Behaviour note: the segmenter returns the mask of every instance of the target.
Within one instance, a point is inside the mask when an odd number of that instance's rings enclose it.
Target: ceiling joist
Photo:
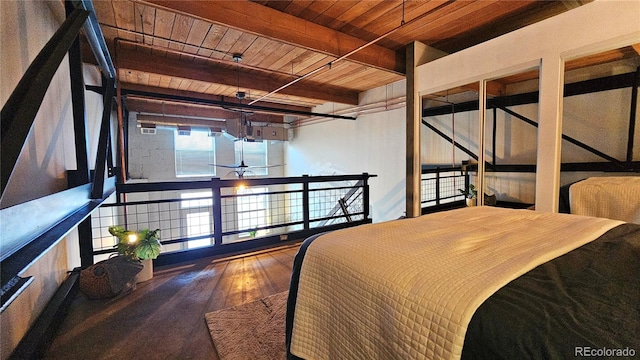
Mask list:
[[[275,114],[310,117],[308,116],[316,116],[337,119],[355,120],[356,118],[352,116],[345,116],[334,114],[328,114],[297,110],[292,108],[288,109],[258,105],[252,105],[241,103],[227,101],[223,99],[222,101],[211,99],[205,99],[200,96],[196,98],[183,95],[171,95],[154,92],[127,89],[120,92],[128,98],[140,98],[152,101],[165,102],[175,102],[179,103],[219,107],[228,110],[239,112],[237,111],[253,112],[265,114]]]
[[[117,51],[116,63],[119,70],[132,70],[162,75],[236,87],[239,83],[237,70],[231,67],[227,67],[214,62],[200,63],[192,63],[189,67],[185,67],[183,62],[178,59],[166,57],[155,57],[153,62],[148,61],[150,54],[147,52],[132,50],[126,47],[120,47]],[[304,81],[284,89],[281,93],[285,95],[304,97],[354,105],[358,104],[358,92],[339,87]],[[244,73],[240,78],[240,85],[242,89],[242,82],[249,84],[252,89],[268,92],[273,90],[274,84],[287,83],[287,79],[280,79],[263,72],[253,70],[249,77]]]

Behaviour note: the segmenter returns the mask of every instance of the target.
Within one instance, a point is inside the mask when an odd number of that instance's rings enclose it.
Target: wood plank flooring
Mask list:
[[[230,258],[218,259],[200,259],[192,262],[156,268],[152,279],[138,285],[136,290],[122,298],[90,300],[80,293],[74,301],[47,354],[48,359],[218,359],[204,319],[206,313],[259,299],[288,289],[293,259],[300,244]]]

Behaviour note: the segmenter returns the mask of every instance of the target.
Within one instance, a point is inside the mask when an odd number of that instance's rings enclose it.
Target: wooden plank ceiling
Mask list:
[[[401,80],[405,72],[405,45],[416,40],[449,53],[455,52],[578,6],[590,1],[483,0],[479,1],[413,0],[374,0],[260,1],[238,0],[181,1],[150,0],[144,1],[94,1],[97,16],[116,66],[120,88],[166,95],[187,94],[191,97],[214,98],[222,101],[250,103],[293,81],[298,80],[254,104],[263,106],[292,108],[309,111],[312,107],[329,101],[357,105],[359,92]],[[237,92],[244,92],[247,96],[240,101],[236,97]],[[234,54],[242,55],[241,61],[234,61]]]

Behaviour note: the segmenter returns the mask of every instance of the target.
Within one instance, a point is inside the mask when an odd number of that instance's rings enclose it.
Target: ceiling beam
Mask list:
[[[213,121],[217,120],[236,119],[240,117],[240,113],[236,111],[227,110],[212,106],[198,105],[166,101],[145,99],[136,97],[129,97],[125,100],[128,111],[143,113],[183,117],[193,117],[209,119]],[[284,117],[282,116],[267,114],[254,113],[247,118],[253,122],[284,123]]]
[[[226,109],[232,109],[236,111],[243,110],[248,112],[259,111],[269,111],[273,113],[278,113],[297,116],[318,116],[335,119],[355,120],[357,118],[353,116],[346,116],[334,114],[320,113],[292,110],[286,110],[271,108],[259,105],[252,105],[240,103],[235,103],[223,101],[223,102],[211,100],[207,100],[192,98],[185,96],[180,96],[166,95],[133,90],[121,91],[128,97],[126,98],[133,97],[143,98],[148,100],[151,99],[162,102],[163,100],[169,102],[175,102],[193,104],[201,104],[207,106],[211,106],[222,107]]]
[[[202,1],[146,0],[142,2],[155,6],[230,27],[262,37],[300,47],[338,58],[366,44],[368,41],[345,34],[338,31],[250,1]],[[374,44],[364,48],[349,56],[349,60],[371,67],[404,75],[406,71],[406,66],[404,58],[404,51],[396,52],[388,48]]]
[[[223,96],[176,89],[158,87],[122,82],[119,85],[123,91],[132,90],[141,92],[180,97],[186,97],[208,101],[217,102],[237,102],[237,98],[226,98]],[[248,109],[251,111],[258,113],[282,115],[283,112],[291,111],[304,112],[309,112],[313,109],[309,107],[285,104],[262,102],[262,105],[276,110],[266,110]],[[276,111],[278,109],[283,111]]]
[[[184,62],[176,59],[164,57],[154,57],[153,61],[149,61],[149,53],[145,52],[132,50],[124,47],[118,47],[116,60],[118,69],[127,69],[187,79],[236,87],[238,83],[238,72],[234,69],[222,66],[214,62],[204,63],[191,63],[186,67]],[[302,81],[282,90],[282,94],[307,98],[354,105],[358,104],[358,92],[345,88],[325,85],[311,81]],[[251,71],[250,80],[245,79],[244,84],[249,84],[252,89],[269,92],[280,84],[288,83],[288,79],[283,81],[280,77],[269,76],[266,72]],[[214,2],[205,2],[209,4]]]

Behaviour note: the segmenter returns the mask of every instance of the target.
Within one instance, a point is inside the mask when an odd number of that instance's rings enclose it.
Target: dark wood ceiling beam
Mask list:
[[[163,95],[186,97],[208,101],[221,102],[237,102],[236,98],[226,98],[222,96],[189,91],[136,84],[122,82],[119,85],[123,91],[132,90]],[[312,109],[308,107],[284,104],[265,102],[261,103],[266,107],[287,111],[310,112]],[[278,112],[266,110],[248,110],[250,111],[268,114],[282,115],[282,112]]]
[[[227,26],[250,33],[322,53],[337,58],[366,44],[371,39],[363,40],[317,24],[250,1],[182,1],[146,0],[142,2],[187,15]],[[406,68],[403,51],[398,52],[379,45],[372,44],[351,55],[348,59],[364,65],[401,74],[405,74]]]
[[[217,107],[211,106],[197,105],[139,98],[135,97],[128,97],[126,101],[127,109],[132,112],[184,117],[193,117],[224,120],[229,119],[236,119],[240,117],[240,113],[236,111],[227,110]],[[279,115],[254,113],[247,118],[255,122],[283,123],[283,116]]]
[[[145,52],[133,51],[124,47],[118,47],[117,68],[126,69],[212,83],[221,84],[234,87],[238,85],[238,73],[235,69],[226,67],[213,63],[191,63],[187,66],[181,60],[165,57],[154,57],[153,61],[149,61],[149,54]],[[358,105],[358,92],[348,89],[303,80],[282,90],[282,94],[354,105]],[[243,79],[246,75],[241,75],[240,82],[253,89],[269,92],[288,81],[255,71],[252,72],[249,79]]]

